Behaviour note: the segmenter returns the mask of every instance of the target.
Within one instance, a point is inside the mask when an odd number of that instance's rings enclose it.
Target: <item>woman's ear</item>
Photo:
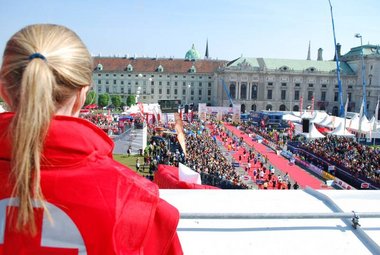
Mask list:
[[[87,96],[87,93],[90,88],[90,86],[85,86],[81,88],[80,88],[77,93],[74,105],[72,111],[72,116],[79,116],[80,110],[84,104]]]

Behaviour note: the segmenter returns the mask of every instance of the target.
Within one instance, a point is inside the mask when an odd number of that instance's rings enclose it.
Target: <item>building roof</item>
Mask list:
[[[285,59],[261,58],[253,58],[241,57],[228,63],[227,68],[242,68],[247,67],[251,69],[271,70],[282,71],[289,71],[302,72],[306,71],[315,72],[336,72],[336,61],[327,61],[307,60]],[[340,64],[341,72],[345,74],[354,74],[353,70],[346,63],[342,62]]]
[[[374,45],[366,44],[368,45],[364,45],[356,47],[351,48],[349,52],[344,55],[343,54],[343,58],[354,57],[359,57],[361,56],[362,48],[363,50],[364,56],[373,55],[380,55],[380,49],[379,45]]]
[[[318,254],[379,254],[380,234],[380,220],[376,218],[368,218],[360,217],[360,213],[380,213],[380,191],[346,190],[316,190],[308,189],[304,190],[160,190],[160,196],[178,209],[181,214],[188,213],[235,213],[258,214],[265,217],[258,219],[198,219],[181,219],[178,226],[177,231],[185,254],[214,254],[223,255],[237,254],[241,255],[250,254],[306,254],[311,255]],[[334,218],[304,218],[300,219],[282,218],[264,218],[272,214],[317,214],[352,213],[354,210],[358,214],[360,227],[354,229],[351,224],[352,217],[344,219]],[[369,239],[363,238],[362,232],[369,237]],[[375,243],[368,242],[370,238]]]
[[[197,73],[211,73],[215,72],[218,68],[223,66],[228,61],[218,60],[203,60],[191,61],[183,59],[159,58],[129,58],[107,57],[94,57],[93,61],[94,65],[94,70],[100,64],[103,72],[119,72],[127,70],[128,65],[131,65],[133,68],[131,72],[136,73],[149,73],[158,72],[159,66],[162,66],[162,73],[190,73],[190,69],[194,66]]]

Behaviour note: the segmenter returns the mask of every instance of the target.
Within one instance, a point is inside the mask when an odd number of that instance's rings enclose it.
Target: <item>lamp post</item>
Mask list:
[[[361,72],[362,76],[362,105],[363,109],[359,112],[361,113],[359,123],[359,136],[358,141],[360,141],[361,131],[361,126],[362,118],[363,114],[365,116],[367,115],[367,111],[366,94],[366,90],[365,73],[364,54],[362,40],[362,36],[360,33],[356,33],[355,36],[356,38],[360,38],[361,46],[361,60],[362,68]]]
[[[188,88],[186,92],[186,105],[188,105],[188,99],[189,95],[190,91],[189,93],[191,86],[189,83],[187,87]]]
[[[136,93],[136,105],[138,103],[138,99],[140,96],[141,91],[141,87],[138,87]]]

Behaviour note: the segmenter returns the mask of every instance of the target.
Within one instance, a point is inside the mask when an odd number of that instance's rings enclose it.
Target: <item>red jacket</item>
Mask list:
[[[113,141],[100,129],[86,120],[63,116],[56,116],[52,122],[45,142],[41,173],[41,187],[54,223],[49,222],[47,215],[36,205],[36,216],[38,232],[36,237],[26,237],[21,234],[13,232],[9,227],[10,219],[5,213],[5,207],[10,206],[15,203],[10,197],[12,186],[9,182],[11,148],[7,130],[13,114],[3,112],[0,116],[0,220],[6,222],[6,227],[0,229],[0,255],[7,254],[71,254],[101,255],[116,254],[183,254],[176,231],[179,218],[178,210],[159,198],[157,186],[112,159]]]

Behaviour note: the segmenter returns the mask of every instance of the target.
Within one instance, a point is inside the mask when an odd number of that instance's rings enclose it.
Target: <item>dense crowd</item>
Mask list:
[[[241,177],[231,163],[223,154],[216,142],[212,137],[212,136],[202,123],[198,122],[192,122],[191,124],[187,124],[186,128],[189,135],[186,138],[186,147],[187,153],[186,162],[189,167],[200,173],[202,180],[202,184],[205,184],[219,187],[225,189],[246,189],[249,187],[242,182],[242,175]]]
[[[370,179],[375,183],[380,184],[380,150],[375,148],[357,143],[354,139],[350,138],[334,136],[328,136],[324,138],[307,141],[302,143],[301,148],[310,151],[314,154],[334,164],[342,166],[349,171],[356,177],[366,177]]]
[[[107,115],[100,113],[91,113],[87,114],[81,114],[79,117],[87,120],[93,123],[104,131],[109,135],[119,135],[125,132],[126,128],[131,125],[131,121],[127,119],[123,120],[119,120],[118,116]]]

